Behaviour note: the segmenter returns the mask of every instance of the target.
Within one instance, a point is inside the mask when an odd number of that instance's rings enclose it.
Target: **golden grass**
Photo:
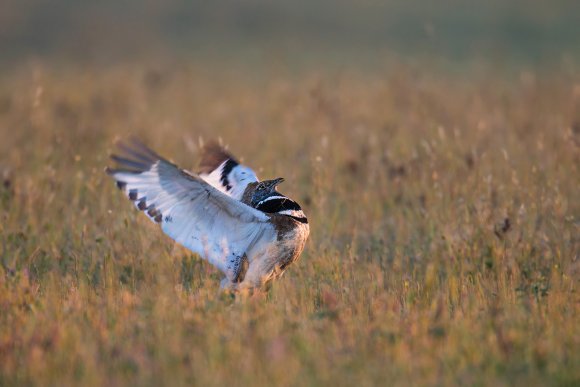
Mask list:
[[[580,78],[571,74],[522,73],[511,79],[481,73],[468,76],[441,75],[402,67],[373,74],[308,72],[299,76],[273,70],[259,76],[187,66],[145,68],[131,65],[99,69],[56,70],[40,67],[17,70],[0,77],[0,215],[1,260],[0,277],[0,385],[362,385],[571,385],[580,382],[579,216]],[[264,297],[242,301],[219,293],[219,273],[183,248],[177,246],[126,201],[103,172],[114,137],[136,134],[157,150],[187,168],[195,167],[198,138],[221,138],[264,178],[286,177],[282,191],[302,203],[311,223],[311,238],[302,257]]]

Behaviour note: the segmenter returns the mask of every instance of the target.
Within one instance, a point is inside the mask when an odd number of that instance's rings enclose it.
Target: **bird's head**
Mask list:
[[[252,186],[253,190],[251,201],[250,205],[254,207],[258,205],[257,204],[273,194],[276,190],[277,186],[285,180],[282,178],[276,178],[276,179],[250,183],[249,186]]]

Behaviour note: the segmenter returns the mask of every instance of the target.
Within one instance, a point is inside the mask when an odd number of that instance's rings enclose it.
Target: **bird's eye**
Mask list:
[[[257,188],[258,190],[262,190],[266,188],[265,187],[264,184],[260,183]]]

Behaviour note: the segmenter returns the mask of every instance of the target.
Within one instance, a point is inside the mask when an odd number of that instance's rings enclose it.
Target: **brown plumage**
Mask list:
[[[225,161],[229,159],[237,162],[234,157],[215,141],[212,141],[202,147],[202,152],[201,159],[199,165],[199,174],[209,174],[221,165]]]

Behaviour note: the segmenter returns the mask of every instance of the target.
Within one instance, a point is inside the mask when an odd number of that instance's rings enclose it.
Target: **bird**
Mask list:
[[[222,146],[214,141],[202,147],[198,173],[185,170],[159,155],[138,139],[133,138],[128,141],[117,141],[116,146],[117,151],[109,156],[115,165],[105,168],[106,173],[114,179],[118,188],[151,220],[159,225],[164,233],[217,268],[223,275],[220,285],[221,289],[232,292],[251,291],[268,287],[274,279],[281,277],[289,266],[300,257],[310,233],[310,228],[307,217],[298,203],[277,191],[277,186],[285,180],[281,178],[260,181],[252,169],[242,164]]]

